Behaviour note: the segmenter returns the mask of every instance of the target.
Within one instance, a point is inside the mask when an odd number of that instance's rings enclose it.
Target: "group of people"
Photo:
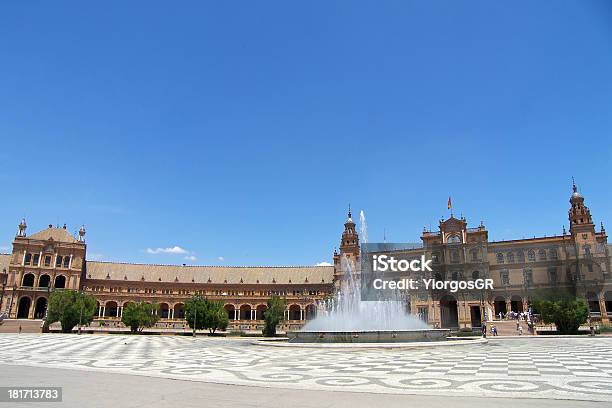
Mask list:
[[[516,329],[519,335],[523,335],[523,328],[520,321],[527,321],[528,332],[532,334],[534,333],[535,327],[534,323],[535,319],[531,308],[529,308],[527,312],[517,312],[511,311],[505,314],[500,311],[497,315],[500,321],[506,319],[511,320],[516,320]],[[496,326],[493,323],[490,327],[490,334],[493,336],[498,336],[498,331]],[[487,325],[484,321],[481,328],[483,337],[486,337],[487,333]]]
[[[531,307],[528,312],[517,312],[511,311],[507,313],[504,316],[504,313],[500,311],[498,314],[499,320],[507,319],[516,320],[521,320],[530,321],[532,316],[531,309]]]

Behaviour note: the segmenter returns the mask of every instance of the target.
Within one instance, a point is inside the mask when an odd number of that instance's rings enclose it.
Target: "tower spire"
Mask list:
[[[574,178],[572,176],[572,193],[569,201],[571,206],[568,212],[570,225],[569,231],[572,236],[579,232],[584,233],[590,232],[595,233],[595,228],[589,208],[585,204],[584,196],[578,192],[577,189]]]
[[[352,215],[350,206],[349,204],[348,216],[346,221],[344,224],[344,228],[339,249],[341,254],[346,253],[351,253],[355,255],[359,255],[359,237],[356,231],[356,225],[352,218]]]

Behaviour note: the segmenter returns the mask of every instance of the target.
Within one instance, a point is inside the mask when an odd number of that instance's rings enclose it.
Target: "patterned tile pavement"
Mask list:
[[[35,366],[121,373],[208,382],[269,387],[384,393],[438,395],[537,398],[612,401],[612,337],[492,339],[488,343],[461,346],[402,349],[323,349],[255,346],[247,339],[199,338],[161,336],[26,334],[2,334],[0,338],[0,364]]]

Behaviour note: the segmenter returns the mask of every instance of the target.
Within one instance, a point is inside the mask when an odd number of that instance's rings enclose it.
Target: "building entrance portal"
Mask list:
[[[455,298],[449,295],[447,295],[441,299],[440,303],[441,317],[441,328],[459,328],[458,319],[458,311],[457,302]]]
[[[481,309],[480,306],[470,306],[470,310],[471,324],[472,327],[480,327],[482,323]]]
[[[18,307],[17,318],[26,319],[28,318],[30,308],[31,304],[31,301],[29,297],[22,297],[19,301]]]

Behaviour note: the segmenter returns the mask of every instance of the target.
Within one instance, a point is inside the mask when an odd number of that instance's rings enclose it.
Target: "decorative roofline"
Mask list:
[[[119,262],[108,261],[86,260],[89,263],[124,265],[145,266],[158,266],[167,267],[190,268],[213,268],[256,269],[283,269],[306,268],[333,268],[333,265],[309,265],[287,266],[250,266],[212,265],[198,265],[176,264],[167,264],[145,263]]]

